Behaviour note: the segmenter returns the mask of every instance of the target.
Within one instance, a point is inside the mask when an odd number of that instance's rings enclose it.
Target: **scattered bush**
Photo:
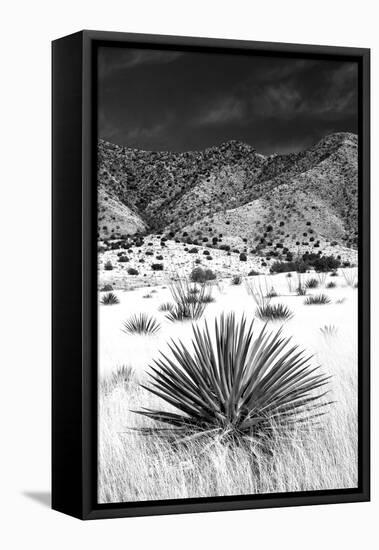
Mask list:
[[[174,309],[175,305],[169,302],[165,302],[159,306],[158,310],[162,312],[170,312]]]
[[[157,254],[156,259],[161,261],[162,259],[163,261],[163,256],[162,255],[158,255]]]
[[[329,297],[324,294],[321,294],[317,295],[313,295],[308,297],[304,302],[305,305],[325,305],[330,303],[331,301]]]
[[[248,273],[248,276],[257,276],[261,274],[257,271],[255,271],[254,269],[252,270]]]
[[[119,256],[118,260],[120,263],[124,263],[129,262],[129,258],[127,256],[123,255],[122,255],[120,256]]]
[[[191,293],[191,287],[187,281],[183,282],[179,280],[171,284],[170,288],[172,296],[175,302],[174,308],[167,314],[167,318],[171,321],[196,320],[200,318],[203,314],[207,303],[205,298],[210,292],[207,285],[202,285],[197,295]]]
[[[161,263],[154,263],[151,265],[151,269],[154,271],[163,271],[164,267],[165,266]]]
[[[111,262],[111,261],[108,260],[105,264],[104,267],[104,269],[108,271],[113,270],[113,266]]]
[[[236,275],[232,277],[231,282],[232,285],[241,285],[242,283],[242,277],[240,275]]]
[[[127,271],[128,274],[131,275],[138,275],[139,273],[137,269],[133,268],[129,268]]]
[[[305,287],[308,289],[313,289],[318,287],[319,286],[319,282],[318,280],[314,278],[309,278],[305,283]]]
[[[216,279],[216,275],[212,270],[208,269],[204,269],[200,267],[195,267],[192,271],[190,275],[191,282],[195,282],[204,283],[211,280],[215,280]]]
[[[113,291],[113,286],[110,284],[105,284],[101,289],[101,291],[106,292]]]
[[[121,330],[126,333],[133,334],[154,334],[160,329],[160,325],[155,318],[144,313],[133,315],[129,320],[123,323],[123,327]]]
[[[247,261],[247,255],[245,253],[241,253],[239,256],[240,261]]]
[[[272,321],[270,322],[278,321],[282,321],[292,319],[293,315],[292,311],[285,305],[281,304],[271,304],[269,303],[258,307],[256,311],[256,316],[264,321]]]
[[[333,281],[331,281],[327,283],[326,288],[335,288],[337,286],[335,282]]]
[[[101,304],[106,305],[114,305],[119,303],[119,300],[117,296],[112,292],[108,292],[108,293],[102,296],[101,300]]]
[[[198,248],[194,247],[188,250],[188,252],[192,254],[194,254],[198,253]]]

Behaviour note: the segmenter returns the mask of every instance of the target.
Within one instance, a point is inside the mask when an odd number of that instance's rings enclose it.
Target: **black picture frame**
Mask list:
[[[52,338],[52,509],[83,519],[109,518],[166,514],[369,501],[370,494],[370,205],[370,49],[320,46],[121,33],[84,30],[52,42],[52,116],[53,243]],[[359,487],[355,489],[304,492],[115,504],[97,504],[96,499],[97,457],[97,359],[96,186],[96,48],[101,44],[172,49],[238,52],[253,52],[271,56],[298,56],[323,59],[355,60],[359,66],[359,343]]]

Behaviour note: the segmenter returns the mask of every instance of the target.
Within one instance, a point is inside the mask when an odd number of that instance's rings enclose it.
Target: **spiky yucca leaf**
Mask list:
[[[313,367],[307,354],[282,335],[281,329],[275,332],[268,332],[266,325],[255,334],[253,321],[248,325],[244,317],[238,323],[233,313],[215,320],[213,331],[206,323],[203,330],[193,325],[193,353],[189,352],[187,344],[171,341],[170,348],[173,357],[161,353],[161,359],[155,360],[150,373],[151,384],[143,387],[174,407],[174,411],[146,409],[134,412],[168,425],[168,430],[160,427],[144,428],[144,433],[178,433],[185,437],[196,437],[209,433],[217,433],[222,437],[230,438],[253,437],[269,437],[274,425],[279,429],[293,424],[310,421],[314,417],[324,413],[319,411],[325,404],[323,397],[327,392],[321,394],[316,391],[326,385],[329,378],[319,373],[319,367]]]
[[[117,296],[112,292],[108,292],[108,293],[101,297],[101,304],[106,305],[114,305],[119,303],[119,300]]]
[[[123,327],[121,330],[126,333],[133,334],[133,333],[140,334],[154,334],[160,329],[160,325],[155,318],[145,313],[135,314],[128,320],[123,323]]]
[[[169,312],[173,310],[175,306],[171,303],[169,302],[165,302],[160,305],[158,309],[163,312]]]

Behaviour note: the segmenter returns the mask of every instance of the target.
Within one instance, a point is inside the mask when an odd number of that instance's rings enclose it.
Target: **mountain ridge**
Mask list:
[[[101,203],[103,220],[99,220],[98,238],[107,239],[138,232],[162,232],[184,239],[199,241],[199,232],[207,231],[207,238],[242,242],[247,250],[264,255],[271,254],[273,249],[293,250],[299,247],[322,249],[335,240],[339,245],[355,248],[357,244],[358,137],[348,131],[327,135],[311,147],[297,153],[262,155],[253,147],[237,140],[232,140],[204,150],[179,153],[163,151],[157,152],[126,148],[100,140],[98,146],[98,178],[99,192],[107,195],[128,209],[134,218],[134,224],[127,224],[128,210],[124,220],[112,226],[106,214],[108,206]],[[242,229],[235,220],[249,210],[251,225],[244,235],[238,233]],[[228,216],[227,212],[232,212],[246,206],[239,214]],[[272,227],[269,232],[261,229],[264,225]],[[268,241],[268,233],[275,238]]]

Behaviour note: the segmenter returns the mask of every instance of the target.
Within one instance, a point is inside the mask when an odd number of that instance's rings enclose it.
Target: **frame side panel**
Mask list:
[[[52,197],[53,241],[52,260],[52,427],[52,508],[77,517],[82,517],[82,234],[82,146],[82,32],[52,43],[52,121]]]

